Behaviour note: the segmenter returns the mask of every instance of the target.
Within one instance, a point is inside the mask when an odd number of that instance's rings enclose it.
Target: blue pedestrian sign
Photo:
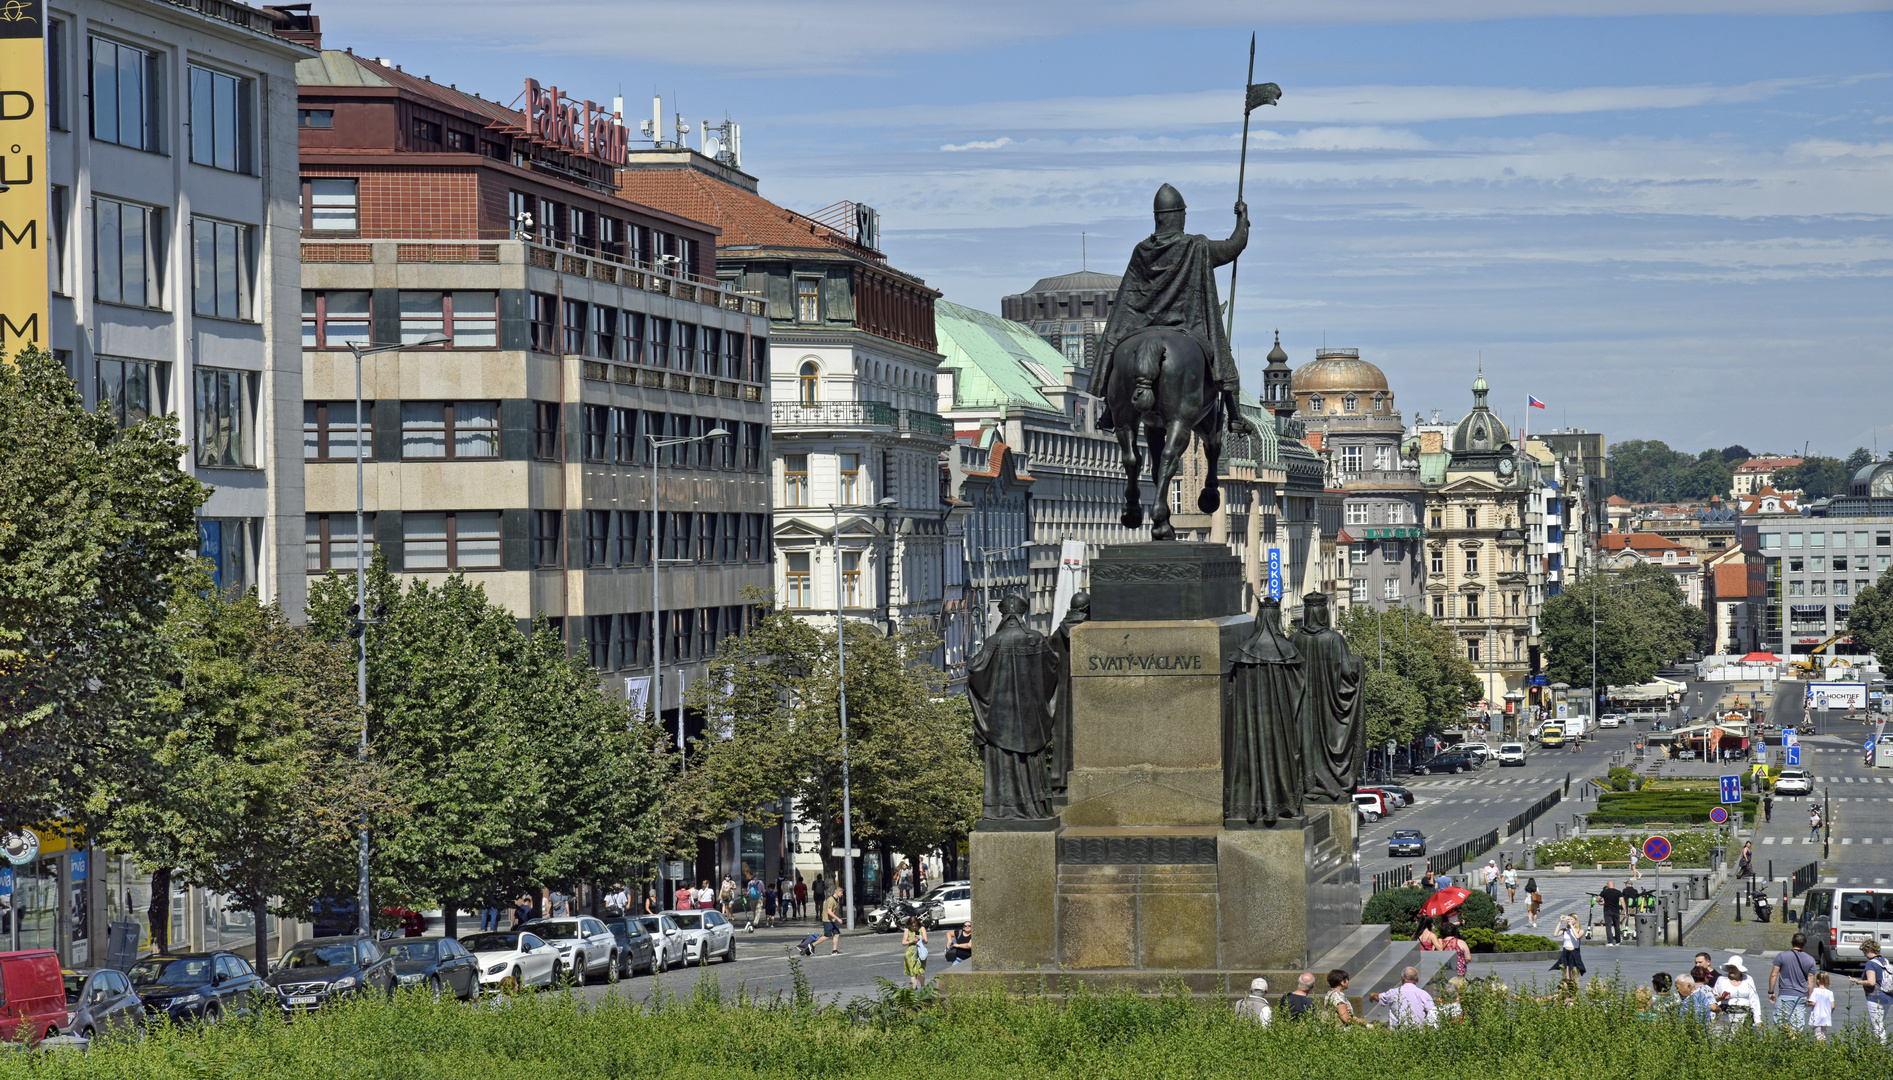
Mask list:
[[[1725,775],[1720,777],[1720,801],[1725,804],[1733,804],[1742,802],[1741,779],[1740,775]]]
[[[1784,766],[1798,766],[1801,764],[1800,757],[1800,746],[1791,744],[1784,748]]]
[[[1281,552],[1279,548],[1271,548],[1268,552],[1268,588],[1270,598],[1279,599],[1283,596],[1281,565]]]

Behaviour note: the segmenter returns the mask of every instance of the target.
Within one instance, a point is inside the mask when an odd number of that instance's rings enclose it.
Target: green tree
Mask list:
[[[1459,724],[1467,703],[1482,697],[1483,689],[1456,636],[1423,613],[1400,606],[1381,611],[1359,605],[1342,614],[1338,626],[1352,649],[1364,657],[1369,671],[1383,676],[1369,681],[1366,703],[1370,719],[1370,740],[1382,741],[1390,737],[1403,742]],[[1379,733],[1371,718],[1378,702],[1388,725],[1386,733]]]
[[[706,675],[691,688],[690,703],[706,717],[706,733],[691,747],[688,772],[673,781],[666,837],[670,850],[687,851],[739,818],[758,825],[780,820],[787,799],[820,826],[819,846],[831,877],[839,863],[828,853],[841,844],[841,745],[834,636],[780,609],[766,608],[752,632],[723,642]],[[889,639],[852,620],[846,624],[849,758],[855,842],[913,854],[954,843],[975,825],[980,809],[982,777],[972,744],[970,714],[963,700],[943,694],[940,673],[926,662],[934,643],[928,635],[909,632]]]
[[[1755,456],[1749,449],[1739,444],[1734,444],[1724,448],[1720,452],[1721,460],[1732,467],[1740,464]]]
[[[210,490],[179,470],[180,447],[174,417],[151,417],[121,430],[107,414],[86,414],[74,384],[50,353],[28,349],[0,368],[0,832],[79,812],[89,789],[111,785],[136,764],[119,753],[123,729],[148,707],[166,663],[159,637],[166,602],[189,573],[198,542],[195,514]]]
[[[219,595],[201,569],[196,580],[173,594],[161,637],[177,662],[175,678],[164,690],[135,743],[148,765],[131,785],[113,792],[95,791],[90,809],[104,824],[98,837],[151,869],[170,866],[177,878],[229,896],[254,916],[256,956],[266,957],[267,912],[306,919],[338,866],[352,863],[356,807],[375,806],[385,817],[396,809],[386,801],[378,768],[357,760],[358,713],[347,652],[291,626],[278,608],[260,604],[252,591],[230,599]]]
[[[1775,473],[1771,482],[1776,489],[1784,491],[1798,489],[1810,500],[1845,493],[1852,473],[1841,460],[1831,457],[1815,455],[1805,458],[1801,464],[1785,468]]]
[[[1687,455],[1674,451],[1664,442],[1653,440],[1628,440],[1608,447],[1607,460],[1613,492],[1632,502],[1666,502],[1678,499],[1680,490],[1679,473],[1685,473],[1695,463]]]
[[[410,812],[374,821],[376,894],[408,902],[471,906],[489,902],[498,889],[524,883],[567,883],[628,874],[653,854],[662,766],[653,749],[659,734],[601,688],[597,675],[567,653],[564,643],[541,622],[525,635],[513,615],[486,598],[482,587],[455,573],[434,583],[419,577],[402,586],[378,557],[368,573],[368,685],[372,738],[390,773],[390,786]],[[333,641],[346,642],[355,582],[332,574],[310,586],[311,631]]]
[[[1876,583],[1863,589],[1856,595],[1850,608],[1847,627],[1860,643],[1866,645],[1884,665],[1893,655],[1893,569],[1880,574]]]
[[[1614,573],[1594,575],[1576,581],[1545,603],[1539,623],[1551,681],[1589,687],[1591,680],[1593,599],[1595,599],[1597,676],[1603,686],[1648,682],[1658,670],[1700,645],[1708,621],[1701,609],[1688,604],[1672,573],[1660,566],[1639,564]]]
[[[1858,447],[1844,460],[1843,469],[1849,481],[1858,470],[1874,462],[1873,453],[1865,447]]]
[[[1680,472],[1677,493],[1682,499],[1704,501],[1713,496],[1726,497],[1732,491],[1733,466],[1723,458],[1721,452],[1712,449],[1702,451],[1693,462]]]

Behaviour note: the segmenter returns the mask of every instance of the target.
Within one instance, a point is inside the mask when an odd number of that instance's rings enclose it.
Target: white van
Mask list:
[[[1357,792],[1352,797],[1363,821],[1371,823],[1377,821],[1386,814],[1387,810],[1380,795],[1366,792]]]
[[[1869,940],[1878,940],[1883,953],[1893,953],[1893,889],[1820,886],[1808,891],[1799,924],[1800,929],[1808,938],[1807,951],[1814,955],[1823,970],[1858,969],[1863,966],[1865,958],[1859,943]]]

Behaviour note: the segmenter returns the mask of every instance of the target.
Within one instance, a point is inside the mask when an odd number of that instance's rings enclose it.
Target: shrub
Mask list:
[[[1586,867],[1601,861],[1617,862],[1628,859],[1628,849],[1633,843],[1640,849],[1649,835],[1649,831],[1627,831],[1621,835],[1596,835],[1543,843],[1538,846],[1538,859],[1542,862],[1569,861],[1575,866]],[[1662,834],[1671,841],[1672,851],[1668,864],[1675,866],[1707,866],[1709,857],[1709,849],[1719,841],[1720,834],[1713,832],[1666,832]]]
[[[1558,946],[1550,939],[1538,935],[1501,933],[1481,928],[1467,930],[1466,940],[1474,953],[1490,953],[1554,951]]]
[[[1710,813],[1719,802],[1719,792],[1711,787],[1707,790],[1657,789],[1621,792],[1603,792],[1599,794],[1596,809],[1586,816],[1593,826],[1617,824],[1638,825],[1651,821],[1661,821],[1681,824],[1710,822]],[[1739,814],[1752,821],[1758,810],[1758,799],[1748,794],[1739,805],[1729,807],[1732,824],[1740,821]]]
[[[1370,899],[1363,908],[1362,923],[1387,923],[1393,935],[1413,937],[1419,933],[1419,910],[1432,894],[1417,885],[1383,891]],[[1482,891],[1474,890],[1457,910],[1468,933],[1478,928],[1489,932],[1506,929],[1507,924],[1499,918],[1501,910],[1494,900]]]

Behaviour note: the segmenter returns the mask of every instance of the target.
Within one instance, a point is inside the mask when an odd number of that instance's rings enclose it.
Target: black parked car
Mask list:
[[[273,1008],[278,1000],[273,990],[241,956],[222,951],[149,956],[135,964],[130,973],[131,986],[142,998],[147,1015],[164,1014],[177,1021],[199,1019],[212,1023],[226,1016],[251,1014],[260,1007]]]
[[[318,1008],[327,1001],[339,997],[369,992],[391,995],[396,984],[395,962],[368,936],[351,935],[317,938],[297,943],[272,966],[268,982],[281,994],[282,1006],[286,1011],[302,1011]]]
[[[476,1000],[480,994],[478,963],[475,957],[454,939],[445,937],[416,937],[397,939],[387,942],[384,949],[393,961],[397,985],[417,987],[429,991],[437,1001],[446,994],[465,1000]]]
[[[619,946],[620,977],[629,977],[641,973],[655,973],[657,965],[655,943],[641,921],[636,918],[621,918],[607,921],[606,926],[616,939]]]
[[[1479,762],[1472,754],[1461,751],[1449,751],[1435,756],[1420,764],[1414,771],[1421,775],[1442,772],[1455,774],[1478,769]]]

